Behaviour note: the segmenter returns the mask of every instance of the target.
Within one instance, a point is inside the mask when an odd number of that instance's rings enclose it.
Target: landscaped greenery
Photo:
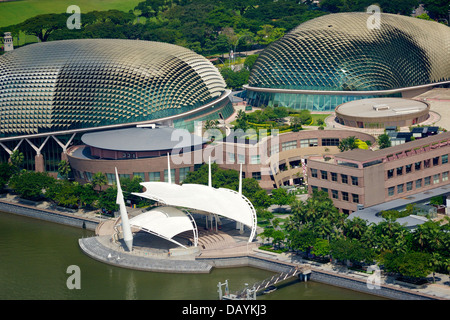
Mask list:
[[[115,185],[109,186],[102,190],[102,187],[107,184],[106,176],[101,172],[94,174],[92,183],[80,184],[74,181],[67,180],[70,167],[65,161],[61,161],[59,168],[64,177],[63,179],[57,179],[44,172],[37,172],[20,169],[21,152],[19,152],[11,163],[0,163],[0,189],[3,193],[7,184],[9,189],[16,194],[22,199],[34,201],[48,201],[58,206],[74,209],[85,209],[90,210],[101,209],[101,212],[109,214],[119,209],[116,203],[117,189]],[[125,200],[140,207],[150,205],[154,202],[148,200],[139,198],[131,194],[133,192],[142,192],[141,177],[134,177],[133,179],[127,178],[121,178],[120,180]]]
[[[302,125],[311,125],[314,121],[312,116],[309,110],[295,110],[281,106],[273,107],[264,107],[260,110],[256,110],[249,113],[239,110],[235,121],[232,123],[235,129],[241,129],[246,132],[249,129],[254,129],[257,135],[259,129],[266,129],[269,135],[272,129],[277,129],[281,133],[292,131],[297,131],[302,130]]]
[[[291,203],[291,214],[289,219],[284,222],[285,228],[279,228],[267,224],[264,232],[260,236],[266,244],[265,250],[270,250],[270,246],[266,240],[273,239],[273,247],[278,250],[287,248],[306,257],[327,261],[334,259],[355,267],[377,263],[387,272],[400,275],[403,279],[416,280],[427,276],[432,272],[448,273],[450,265],[450,218],[442,223],[430,221],[418,226],[416,230],[410,231],[401,225],[389,216],[383,221],[377,224],[368,224],[365,220],[358,218],[348,219],[334,207],[332,200],[322,191],[314,191],[311,197],[305,201],[295,200]]]

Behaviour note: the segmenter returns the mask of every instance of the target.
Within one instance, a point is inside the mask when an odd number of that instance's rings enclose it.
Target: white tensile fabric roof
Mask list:
[[[194,184],[186,184],[180,185],[163,182],[144,182],[140,184],[145,188],[145,192],[141,193],[132,193],[135,195],[153,200],[171,206],[193,209],[223,216],[239,222],[251,228],[252,232],[249,241],[252,241],[256,231],[256,213],[254,207],[247,198],[235,191],[223,188],[215,188],[204,185]]]
[[[186,213],[174,207],[159,207],[143,213],[129,220],[131,226],[138,228],[142,230],[166,239],[184,247],[184,246],[171,238],[182,232],[189,231],[197,232],[196,227]]]

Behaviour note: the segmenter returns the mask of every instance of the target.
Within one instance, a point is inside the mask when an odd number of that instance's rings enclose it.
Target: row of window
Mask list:
[[[75,174],[76,174],[78,178],[85,179],[90,182],[92,182],[93,174],[92,172],[82,172],[75,170]],[[161,174],[158,170],[158,172],[148,172],[148,181],[153,182],[161,181]],[[179,179],[181,183],[186,177],[191,167],[179,168]],[[115,173],[105,173],[109,185],[116,184],[116,178]],[[137,176],[141,177],[142,181],[146,181],[144,172],[134,172],[132,177]],[[176,172],[175,169],[171,169],[171,182],[175,184],[175,176]],[[119,178],[131,178],[131,174],[119,174]],[[164,171],[164,181],[168,181],[168,171],[166,168]]]
[[[359,195],[357,194],[351,193],[351,194],[347,192],[331,189],[331,195],[332,199],[334,199],[344,201],[350,201],[354,203],[359,203],[360,199]],[[321,190],[329,194],[329,192],[328,188],[323,188],[322,186]],[[312,190],[318,190],[318,186],[311,186]]]
[[[395,176],[400,176],[404,174],[407,174],[412,172],[414,167],[414,171],[417,171],[429,168],[433,166],[437,166],[441,164],[447,164],[449,159],[448,158],[448,154],[443,155],[435,157],[426,160],[420,161],[403,166],[392,169],[387,170],[387,178],[390,179],[394,177]]]
[[[350,176],[346,174],[340,174],[333,172],[329,172],[324,170],[320,170],[320,178],[323,180],[329,180],[329,175],[332,182],[339,182],[345,184],[350,184],[354,186],[358,186],[359,184],[359,178],[354,176]],[[318,175],[318,170],[316,169],[311,168],[311,177],[316,178],[318,178],[319,174]],[[338,176],[340,176],[340,179],[338,179]]]
[[[419,189],[423,186],[428,186],[432,184],[439,184],[437,183],[448,181],[449,176],[449,172],[447,171],[442,173],[442,177],[440,174],[434,174],[436,175],[426,177],[422,179],[418,179],[414,181],[410,181],[406,183],[397,185],[398,186],[393,186],[388,188],[388,196],[394,196],[396,190],[398,195],[399,194],[413,190],[413,186],[415,189]]]
[[[312,138],[308,139],[301,139],[300,142],[300,148],[315,147],[319,146],[318,145],[318,139],[316,138]],[[291,141],[283,142],[281,146],[281,151],[291,150],[292,149],[296,149],[297,147],[297,140],[293,140]],[[339,138],[323,138],[322,141],[322,146],[338,146],[339,144]],[[277,146],[276,144],[271,151],[271,155],[278,152],[279,148],[278,144]]]

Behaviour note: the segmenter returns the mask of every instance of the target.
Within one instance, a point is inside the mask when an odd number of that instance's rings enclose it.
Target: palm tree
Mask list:
[[[16,169],[18,172],[20,168],[23,165],[24,161],[24,154],[17,149],[15,150],[14,150],[10,156],[11,162],[12,164]]]
[[[107,178],[105,174],[101,172],[96,172],[92,178],[92,184],[94,188],[97,186],[101,187],[100,188],[100,192],[102,190],[102,186],[108,183],[108,182]]]
[[[58,172],[60,176],[64,179],[67,179],[71,171],[71,168],[69,162],[65,160],[62,160],[58,165]]]

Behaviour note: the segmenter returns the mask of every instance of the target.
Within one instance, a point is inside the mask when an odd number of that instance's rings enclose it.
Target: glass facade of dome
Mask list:
[[[188,49],[171,44],[147,41],[107,39],[82,39],[47,42],[29,45],[4,54],[0,59],[0,136],[27,134],[96,127],[114,124],[131,123],[170,117],[192,111],[211,103],[214,110],[214,102],[224,95],[226,85],[218,70],[205,58]],[[219,109],[224,107],[227,116],[234,111],[222,101]],[[185,124],[182,117],[174,122]]]
[[[380,14],[380,28],[368,28],[367,22],[372,16],[366,13],[339,13],[324,16],[305,22],[268,47],[261,53],[252,70],[247,88],[247,97],[251,105],[276,105],[302,109],[325,111],[333,110],[338,105],[355,99],[384,96],[401,96],[401,89],[450,81],[450,28],[438,23],[400,15]]]

